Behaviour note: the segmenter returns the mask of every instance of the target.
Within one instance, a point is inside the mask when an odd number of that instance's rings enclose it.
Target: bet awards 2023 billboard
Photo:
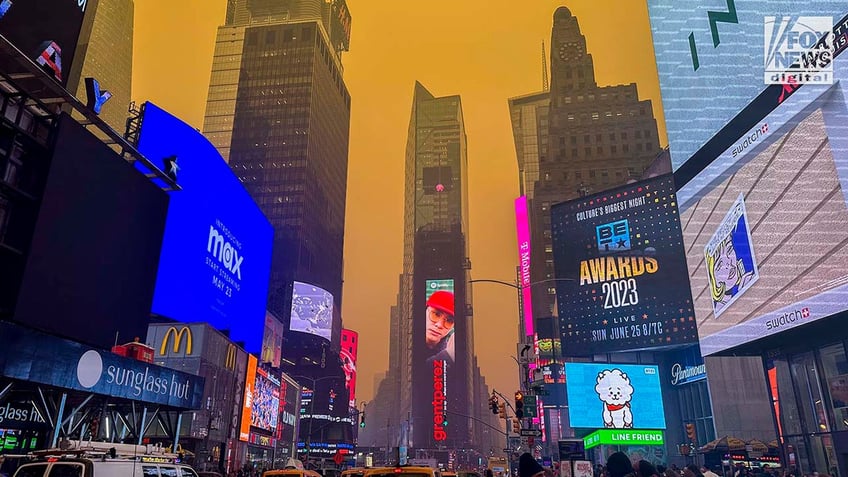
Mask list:
[[[621,187],[602,193],[552,206],[553,240],[561,334],[566,356],[577,356],[616,351],[654,348],[696,342],[697,334],[673,180],[669,175]]]

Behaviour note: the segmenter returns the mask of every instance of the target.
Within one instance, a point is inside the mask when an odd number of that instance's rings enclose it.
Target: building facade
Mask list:
[[[578,19],[564,6],[555,11],[551,39],[551,84],[549,100],[547,139],[540,139],[538,178],[532,191],[530,218],[534,250],[532,258],[531,281],[536,282],[555,278],[551,245],[550,205],[621,185],[640,177],[660,151],[657,127],[650,100],[640,100],[636,84],[600,87],[595,80],[593,59],[586,47],[586,40],[580,30]],[[538,316],[556,315],[554,283],[533,287],[533,315]],[[522,158],[519,162],[524,161],[527,179],[532,177],[532,160]],[[513,133],[524,137],[528,135],[521,128]],[[544,107],[543,103],[536,107],[540,118]],[[537,98],[530,104],[543,102],[543,98]],[[537,128],[541,127],[541,121],[537,120]]]
[[[80,79],[76,94],[78,98],[86,99],[86,94],[84,78],[91,77],[97,79],[102,89],[110,92],[113,96],[104,106],[100,115],[103,120],[116,131],[121,134],[125,133],[129,105],[131,101],[132,73],[134,4],[133,0],[101,0],[97,2],[90,37],[79,46],[79,52],[83,53]]]
[[[311,415],[331,416],[345,420],[336,431],[333,424],[301,425],[302,452],[311,439],[302,434],[316,428],[339,443],[353,443],[347,406],[332,405],[335,399],[347,394],[339,353],[341,327],[342,263],[347,175],[350,97],[343,79],[341,57],[349,45],[350,15],[343,0],[296,0],[287,2],[232,0],[227,5],[226,25],[219,27],[203,132],[222,154],[273,225],[275,234],[268,307],[285,325],[282,367],[303,385],[305,392],[318,396],[310,404]],[[296,281],[328,292],[330,299],[322,307],[325,336],[307,333],[292,322]]]

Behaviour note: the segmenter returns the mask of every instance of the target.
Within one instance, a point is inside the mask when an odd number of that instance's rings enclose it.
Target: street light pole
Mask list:
[[[305,379],[312,383],[311,389],[312,391],[312,397],[310,403],[310,413],[306,439],[306,465],[309,464],[311,449],[312,427],[314,416],[314,405],[316,398],[316,382],[329,379],[336,379],[336,376],[327,376],[316,378],[305,376],[290,376],[295,379]],[[301,386],[301,395],[302,393],[302,384]]]

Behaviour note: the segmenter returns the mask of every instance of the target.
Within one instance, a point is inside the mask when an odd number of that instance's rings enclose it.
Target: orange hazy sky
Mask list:
[[[402,262],[404,153],[414,82],[419,81],[437,96],[461,94],[468,139],[470,206],[470,243],[473,277],[514,281],[517,258],[513,206],[518,190],[517,167],[506,98],[539,91],[542,85],[541,41],[549,48],[553,13],[558,6],[567,6],[578,19],[594,62],[598,85],[637,83],[640,98],[652,99],[663,147],[667,144],[645,0],[427,0],[347,0],[353,20],[350,52],[343,55],[344,77],[352,98],[345,252],[345,281],[342,313],[345,326],[360,332],[357,400],[369,400],[373,397],[374,375],[387,369],[389,309],[395,301]],[[200,129],[202,125],[217,26],[224,23],[225,0],[135,0],[133,100],[151,100]],[[474,285],[475,340],[481,368],[490,385],[505,393],[515,390],[518,380],[514,360],[518,310],[515,291],[507,287],[483,283]]]

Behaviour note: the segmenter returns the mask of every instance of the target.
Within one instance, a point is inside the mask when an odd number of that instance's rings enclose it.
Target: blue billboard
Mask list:
[[[683,2],[676,0],[648,0],[649,13],[673,168],[677,169],[710,141],[721,142],[723,134],[719,134],[741,110],[751,103],[769,86],[779,91],[784,83],[795,83],[779,73],[798,60],[801,53],[808,51],[823,32],[819,24],[822,20],[836,26],[847,8],[845,2],[840,0],[815,0],[804,2],[789,0],[708,0]],[[727,146],[715,146],[716,152],[721,153]],[[727,138],[731,143],[737,138]]]
[[[156,315],[183,322],[206,322],[220,330],[228,330],[233,341],[244,342],[246,351],[259,353],[262,345],[270,271],[273,236],[273,227],[216,149],[199,131],[150,102],[145,103],[138,148],[141,153],[167,173],[175,177],[182,190],[170,193],[170,202],[159,266],[152,311]]]
[[[126,357],[7,323],[0,323],[0,336],[3,336],[4,344],[0,349],[0,376],[29,382],[143,402],[187,409],[197,409],[201,406],[205,380],[201,377]]]
[[[573,428],[599,429],[604,428],[633,429],[666,429],[658,366],[652,365],[630,365],[603,363],[565,363],[567,393],[569,398],[569,418]]]

